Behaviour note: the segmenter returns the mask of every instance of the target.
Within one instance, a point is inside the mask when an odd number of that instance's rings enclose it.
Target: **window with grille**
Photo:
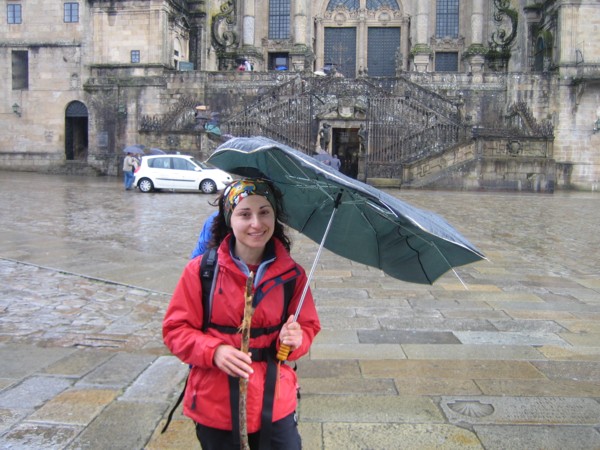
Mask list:
[[[12,51],[12,90],[28,90],[28,51]]]
[[[79,22],[79,3],[70,2],[64,4],[64,23],[74,23]]]
[[[449,37],[458,38],[459,14],[459,0],[437,0],[436,15],[436,37],[440,38]]]
[[[367,10],[375,10],[379,9],[383,7],[388,7],[393,10],[399,10],[399,8],[398,4],[396,0],[367,0],[366,5]]]
[[[342,7],[346,7],[349,10],[357,10],[359,7],[359,0],[330,0],[328,4],[327,9],[328,11],[332,11],[338,6]]]
[[[290,0],[269,0],[269,39],[286,39],[290,37],[290,17],[291,15]]]
[[[8,4],[7,7],[7,23],[10,24],[21,24],[22,22],[22,12],[21,5],[19,4]]]
[[[435,72],[458,72],[458,53],[454,52],[435,52]]]
[[[140,50],[132,50],[131,53],[131,63],[140,63]]]

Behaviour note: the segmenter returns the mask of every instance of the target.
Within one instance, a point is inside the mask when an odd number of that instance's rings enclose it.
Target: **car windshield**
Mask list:
[[[207,162],[200,161],[194,158],[192,158],[192,161],[203,169],[205,170],[208,169],[215,169],[215,167],[210,164],[206,163]]]

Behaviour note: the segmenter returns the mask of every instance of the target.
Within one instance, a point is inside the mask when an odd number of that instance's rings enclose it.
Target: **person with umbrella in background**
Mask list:
[[[320,323],[311,293],[305,289],[307,278],[305,271],[290,256],[290,242],[283,224],[285,216],[280,192],[268,181],[255,178],[244,178],[230,184],[217,199],[219,211],[213,222],[210,248],[216,248],[216,262],[209,297],[204,299],[202,279],[203,257],[192,259],[185,268],[167,309],[163,323],[164,342],[174,355],[191,366],[184,396],[184,414],[195,421],[197,436],[203,449],[240,449],[242,425],[246,429],[250,448],[295,450],[302,447],[295,417],[297,402],[297,377],[292,367],[277,361],[281,347],[290,348],[288,360],[297,360],[308,352],[314,338],[320,330]],[[240,328],[245,312],[246,284],[252,279],[252,311],[249,353],[240,352],[242,340]],[[245,411],[241,407],[239,386],[247,383]],[[302,299],[304,305],[299,315],[293,317]],[[242,412],[246,413],[246,423],[241,423]]]
[[[135,157],[133,152],[128,151],[124,159],[123,166],[124,182],[125,190],[131,190],[133,186],[134,176],[134,172],[139,166],[139,162]]]

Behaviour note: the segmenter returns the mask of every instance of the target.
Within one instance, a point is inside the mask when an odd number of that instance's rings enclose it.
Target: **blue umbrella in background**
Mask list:
[[[145,149],[145,154],[152,155],[163,155],[167,154],[166,152],[158,148],[148,148],[150,149]]]
[[[140,144],[134,144],[128,146],[123,149],[123,153],[127,154],[128,153],[135,154],[139,154],[143,155],[144,153],[144,146]]]

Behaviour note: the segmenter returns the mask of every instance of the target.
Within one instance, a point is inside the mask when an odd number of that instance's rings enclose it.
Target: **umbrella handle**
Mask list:
[[[280,346],[279,350],[276,355],[277,360],[281,362],[287,360],[287,358],[291,350],[290,346],[284,344],[280,344]]]
[[[340,191],[337,196],[334,203],[334,207],[323,236],[310,272],[308,276],[297,308],[295,312],[293,320],[297,321],[300,312],[302,307],[315,270],[327,237],[332,223],[341,201],[343,191]],[[290,347],[284,344],[280,344],[280,348],[276,356],[279,361],[285,361],[290,353],[291,349]]]

